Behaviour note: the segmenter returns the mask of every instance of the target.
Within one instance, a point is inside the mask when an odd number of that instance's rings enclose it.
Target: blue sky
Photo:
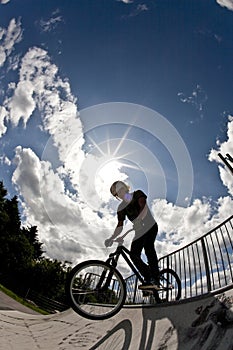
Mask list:
[[[141,188],[148,194],[148,202],[159,224],[157,248],[160,255],[197,237],[232,214],[232,197],[233,193],[232,176],[217,157],[218,152],[233,154],[232,92],[233,88],[233,0],[150,0],[146,1],[108,0],[75,0],[63,1],[1,0],[0,5],[0,101],[1,163],[0,176],[12,197],[16,193],[20,199],[22,216],[25,223],[38,226],[40,236],[50,257],[74,261],[74,254],[81,259],[106,253],[101,244],[114,228],[116,203],[109,196],[109,184],[118,178],[127,181],[132,189]]]

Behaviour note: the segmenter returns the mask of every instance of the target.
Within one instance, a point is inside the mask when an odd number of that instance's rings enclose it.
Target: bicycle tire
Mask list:
[[[73,310],[83,317],[94,320],[103,320],[112,317],[120,311],[124,304],[126,297],[126,284],[121,274],[112,266],[104,261],[94,260],[85,261],[75,266],[68,275],[66,286],[66,293],[69,304]]]
[[[158,290],[159,298],[163,301],[170,302],[179,300],[181,297],[181,282],[179,277],[175,271],[170,268],[165,268],[160,271],[160,284],[163,290],[159,291]]]

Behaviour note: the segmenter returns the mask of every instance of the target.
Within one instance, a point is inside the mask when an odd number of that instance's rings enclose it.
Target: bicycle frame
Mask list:
[[[122,256],[128,265],[129,266],[140,281],[142,284],[143,282],[143,278],[133,264],[129,258],[128,255],[131,256],[131,252],[126,248],[122,245],[119,245],[116,250],[115,252],[111,253],[106,261],[106,262],[115,268],[117,267],[117,265],[120,255]],[[107,288],[111,280],[112,276],[112,274],[110,273],[106,280],[104,287],[105,288]],[[106,274],[103,273],[100,280],[99,284],[101,287],[101,283],[102,284]]]
[[[135,261],[136,255],[132,254],[130,250],[123,246],[123,239],[127,233],[117,239],[118,245],[115,251],[109,254],[108,258],[104,261],[98,260],[87,260],[75,266],[70,272],[66,287],[69,300],[72,308],[80,315],[90,319],[99,320],[108,318],[116,314],[123,306],[125,302],[131,302],[131,296],[133,292],[133,303],[135,302],[135,298],[139,297],[141,303],[143,297],[149,297],[148,303],[160,303],[179,300],[181,296],[181,281],[175,271],[168,267],[160,270],[160,280],[159,287],[154,286],[142,288],[137,282],[141,282],[143,286],[144,277],[137,268],[137,261]],[[133,273],[130,277],[130,282],[123,277],[117,267],[120,255],[121,255]],[[137,294],[137,289],[141,290],[141,293]]]
[[[123,238],[130,232],[134,229],[130,229],[121,237],[122,239],[121,241],[118,241],[118,246],[116,250],[112,253],[110,253],[108,259],[107,257],[106,263],[116,269],[120,255],[122,256],[128,265],[141,283],[143,283],[144,279],[140,273],[136,268],[130,258],[132,254],[124,245],[123,247]],[[106,275],[107,271],[103,271],[96,289],[106,290],[109,286],[113,275],[113,271],[112,273],[110,272],[106,279]]]

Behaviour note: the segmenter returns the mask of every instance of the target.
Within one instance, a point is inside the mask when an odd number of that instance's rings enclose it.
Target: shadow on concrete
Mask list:
[[[178,350],[233,350],[233,289],[224,293],[214,296],[203,297],[199,299],[192,299],[172,304],[161,304],[156,306],[134,307],[124,307],[118,314],[111,318],[103,321],[93,321],[80,317],[71,310],[54,315],[46,316],[25,314],[17,311],[9,310],[1,311],[0,336],[0,350],[17,349],[38,349],[38,343],[41,350],[56,350],[60,349],[67,350],[79,349],[94,350]]]
[[[160,305],[153,307],[142,307],[142,322],[139,322],[141,329],[138,329],[137,323],[137,319],[131,317],[120,322],[105,336],[89,350],[100,349],[102,345],[104,350],[108,344],[112,349],[123,350],[131,349],[138,350],[162,350],[166,349],[173,350],[198,350],[233,350],[233,292],[216,296],[210,296],[197,300],[191,300],[184,302],[178,302],[172,305]],[[122,345],[116,345],[114,336],[121,328],[124,332],[124,341]],[[129,316],[133,315],[132,308]],[[137,341],[134,339],[137,335]]]
[[[128,350],[131,343],[132,335],[132,324],[130,320],[126,319],[118,323],[111,331],[110,330],[106,336],[105,336],[97,343],[92,347],[89,349],[92,350],[99,349],[102,345],[111,339],[111,343],[114,343],[115,346],[114,347],[115,349],[116,343],[116,341],[113,342],[113,338],[116,336],[117,338],[117,334],[116,334],[119,330],[123,330],[124,331],[123,344],[121,340],[121,344],[119,344],[119,337],[117,346],[121,346],[117,348],[123,350]]]
[[[196,301],[190,301],[185,304],[181,303],[167,308],[167,315],[165,307],[163,313],[150,310],[143,309],[143,324],[141,338],[141,343],[139,349],[154,349],[153,345],[158,349],[187,349],[192,350],[203,349],[216,350],[214,349],[233,350],[233,297],[228,295],[223,294],[217,297],[210,297]],[[160,337],[156,338],[156,326],[161,316],[163,316],[163,321],[166,317],[170,322],[170,326],[164,328],[163,332],[160,331]],[[150,323],[149,337],[145,341],[149,323]],[[157,341],[155,345],[155,338]]]

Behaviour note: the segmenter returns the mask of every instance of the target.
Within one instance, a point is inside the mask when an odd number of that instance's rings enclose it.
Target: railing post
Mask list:
[[[135,279],[134,290],[133,299],[133,303],[135,303],[136,299],[137,290],[138,278],[136,275]]]
[[[167,257],[167,268],[169,268],[169,254]]]
[[[227,160],[228,158],[231,162],[232,158],[229,154],[227,154],[227,158],[221,155],[223,154],[219,153],[218,154],[218,155],[225,164],[229,169],[230,170],[232,175],[233,175],[233,168]]]
[[[204,261],[206,273],[207,283],[207,289],[209,293],[211,290],[210,272],[210,271],[208,259],[207,252],[204,240],[202,237],[201,240],[203,255]]]

